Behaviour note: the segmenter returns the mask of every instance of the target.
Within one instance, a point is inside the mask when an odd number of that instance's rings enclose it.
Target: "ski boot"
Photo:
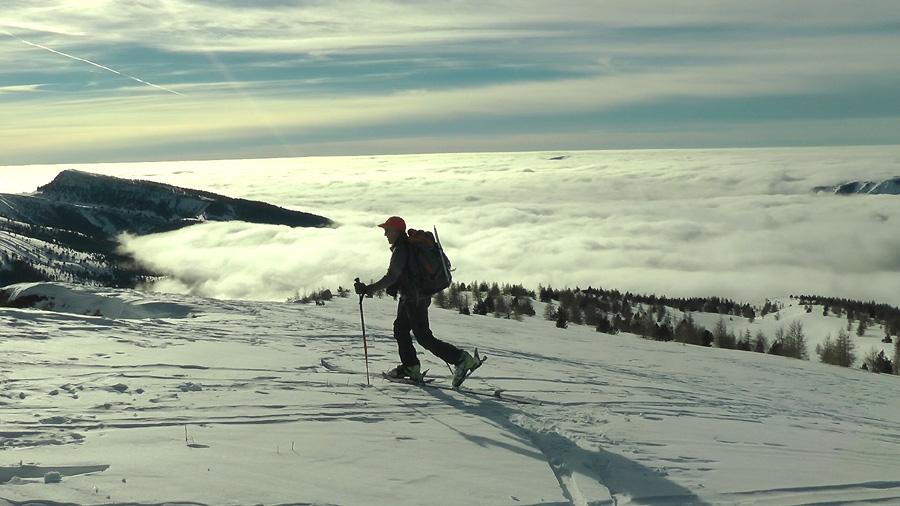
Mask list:
[[[401,379],[406,378],[414,382],[419,382],[423,380],[425,375],[421,373],[419,364],[408,366],[401,364],[385,373],[390,379]]]
[[[463,356],[459,363],[456,364],[452,380],[452,384],[453,388],[458,388],[469,375],[482,364],[483,360],[479,355],[476,348],[474,357],[466,351],[463,351]]]

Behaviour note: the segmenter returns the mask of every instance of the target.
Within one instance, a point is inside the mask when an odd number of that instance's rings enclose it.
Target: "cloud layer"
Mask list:
[[[855,4],[835,0],[761,1],[749,6],[733,3],[641,1],[612,3],[565,1],[545,5],[539,2],[286,2],[281,0],[208,2],[181,0],[126,3],[104,0],[83,4],[54,0],[40,3],[12,1],[0,21],[0,55],[11,64],[0,69],[0,93],[4,117],[0,125],[0,164],[291,156],[315,154],[394,153],[440,151],[809,144],[871,144],[895,142],[889,133],[900,128],[900,104],[897,99],[900,4],[888,0]]]
[[[569,152],[302,158],[297,159],[136,164],[86,165],[80,169],[198,188],[325,215],[341,224],[335,229],[295,229],[232,223],[212,223],[165,234],[127,239],[124,246],[144,262],[176,274],[160,288],[226,298],[283,299],[297,292],[351,285],[353,278],[377,279],[385,272],[390,252],[377,224],[390,215],[402,215],[410,226],[427,229],[436,224],[459,281],[490,281],[557,286],[596,286],[672,296],[722,296],[750,302],[792,294],[818,294],[900,304],[895,287],[900,280],[900,240],[896,233],[900,212],[895,196],[843,197],[811,193],[810,189],[857,179],[876,180],[897,176],[899,147]],[[36,166],[29,173],[53,170]]]

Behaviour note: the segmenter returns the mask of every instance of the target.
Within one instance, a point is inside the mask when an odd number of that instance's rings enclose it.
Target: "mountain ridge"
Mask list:
[[[234,198],[206,191],[190,189],[150,181],[120,178],[69,169],[62,171],[49,183],[28,194],[0,194],[0,284],[23,281],[70,280],[74,277],[80,280],[120,286],[134,285],[140,278],[155,275],[146,269],[135,267],[131,259],[117,252],[117,236],[123,233],[144,235],[174,230],[209,221],[238,221],[295,227],[331,227],[334,221],[322,216],[283,208],[263,202]]]
[[[879,181],[856,181],[848,182],[833,186],[821,186],[813,188],[813,193],[832,193],[836,195],[859,195],[863,194],[872,195],[900,195],[900,176]]]

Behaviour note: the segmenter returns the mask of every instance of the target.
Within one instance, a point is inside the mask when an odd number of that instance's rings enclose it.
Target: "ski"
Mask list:
[[[427,369],[421,373],[421,377],[417,380],[412,379],[407,377],[394,377],[390,376],[387,372],[382,371],[382,377],[387,380],[398,383],[403,383],[412,385],[421,386],[427,385],[434,381],[434,378],[425,378],[429,370]]]
[[[517,404],[536,405],[543,405],[546,403],[540,400],[507,394],[504,389],[496,389],[492,391],[485,391],[462,387],[454,387],[442,384],[441,383],[406,383],[410,385],[456,392],[466,395],[491,398],[498,401],[509,402]]]
[[[389,376],[387,372],[382,372],[382,378],[392,382],[405,384],[417,386],[428,386],[436,379],[432,378],[424,378],[425,374],[423,372],[423,378],[419,380],[414,380],[410,378],[398,378]]]
[[[386,372],[382,372],[382,377],[389,382],[434,389],[457,392],[461,394],[484,397],[488,397],[499,401],[510,402],[518,404],[539,405],[546,404],[542,401],[514,395],[507,394],[504,389],[496,389],[492,391],[484,391],[467,388],[455,387],[446,384],[434,383],[435,378],[429,378],[419,381],[415,381],[408,378],[395,378],[388,376]]]
[[[387,376],[387,372],[382,372],[382,378],[393,383],[403,384],[414,386],[432,388],[449,391],[453,391],[468,395],[491,398],[500,401],[526,405],[551,405],[559,403],[548,401],[544,401],[527,397],[506,393],[505,389],[500,388],[489,391],[472,389],[467,387],[457,388],[448,385],[435,382],[436,378],[428,378],[423,382],[419,382],[413,381],[407,378],[394,378]],[[347,369],[333,364],[329,361],[325,359],[321,359],[320,363],[327,371],[352,374],[366,374],[363,372]],[[484,356],[480,358],[483,363],[487,356]]]

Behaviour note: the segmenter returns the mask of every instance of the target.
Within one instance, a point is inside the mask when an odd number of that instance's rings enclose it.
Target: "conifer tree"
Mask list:
[[[862,337],[865,333],[867,329],[868,325],[867,318],[864,316],[859,319],[859,321],[856,332],[857,336]]]
[[[768,341],[766,336],[760,329],[754,337],[754,341],[753,346],[755,352],[760,353],[765,353],[768,348]]]
[[[596,329],[598,332],[608,334],[617,334],[616,330],[610,322],[607,316],[601,314],[598,321]]]
[[[752,335],[749,329],[746,329],[743,335],[738,340],[736,344],[736,349],[743,351],[752,351],[753,347],[751,343]]]
[[[827,335],[824,340],[823,343],[816,346],[816,353],[822,363],[834,365],[838,365],[838,360],[836,357],[836,346],[832,341],[830,335]]]
[[[655,335],[657,328],[652,315],[650,313],[642,311],[634,317],[632,332],[640,335],[645,338],[651,338]]]
[[[736,345],[736,340],[734,335],[728,329],[722,317],[720,317],[713,329],[713,341],[716,347],[726,349],[734,349]]]
[[[445,291],[447,291],[447,295],[445,303],[447,305],[441,307],[448,309],[456,309],[460,307],[460,302],[461,298],[460,291],[460,285],[456,283],[451,283],[450,287]]]
[[[575,304],[567,308],[570,316],[570,321],[577,325],[584,325],[584,318],[583,313],[579,305]]]
[[[856,362],[855,346],[849,333],[839,331],[837,337],[836,344],[838,351],[838,356],[840,361],[839,365],[846,367],[850,367]]]
[[[842,329],[838,333],[837,339],[833,342],[830,336],[827,336],[822,344],[816,346],[816,352],[823,363],[845,367],[851,367],[854,363],[856,359],[855,352],[855,347],[851,340],[849,333]]]
[[[554,303],[551,299],[546,303],[543,314],[545,320],[551,321],[555,321],[557,318],[557,310]]]
[[[514,312],[518,315],[531,316],[535,316],[536,312],[533,306],[532,299],[530,296],[526,295],[517,298],[514,302]]]
[[[881,373],[892,374],[894,365],[889,358],[887,358],[883,350],[877,353],[874,347],[870,351],[865,357],[864,361],[869,371],[877,373]]]
[[[513,311],[510,303],[507,297],[501,294],[497,294],[494,298],[494,316],[498,318],[502,317],[506,319],[511,319]]]
[[[784,341],[785,331],[783,327],[779,327],[776,331],[774,340],[770,348],[768,353],[774,355],[784,356]]]
[[[806,336],[803,331],[803,325],[800,321],[795,321],[790,324],[787,333],[784,334],[783,343],[783,355],[789,357],[805,360],[809,359]]]
[[[557,311],[556,326],[558,328],[562,328],[564,329],[568,327],[568,319],[565,309],[561,308]]]
[[[691,314],[685,314],[681,321],[675,326],[675,341],[687,344],[694,344],[692,341],[693,320]]]

